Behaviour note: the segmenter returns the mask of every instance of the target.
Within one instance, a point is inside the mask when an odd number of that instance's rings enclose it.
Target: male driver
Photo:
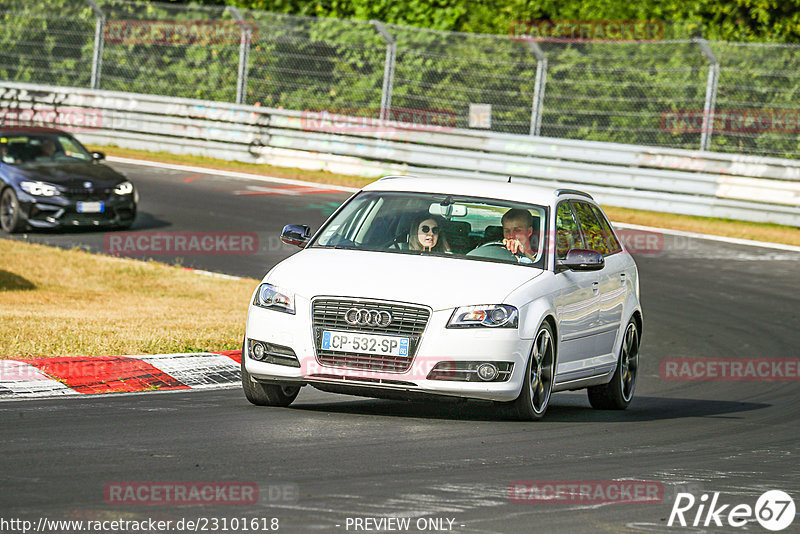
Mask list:
[[[511,208],[502,216],[503,236],[503,243],[509,251],[518,256],[520,263],[530,263],[536,260],[536,252],[531,245],[531,238],[534,232],[533,225],[533,217],[528,210],[516,208]]]
[[[52,159],[56,153],[57,149],[56,145],[52,139],[48,138],[44,138],[41,144],[40,149],[40,154],[36,159]]]

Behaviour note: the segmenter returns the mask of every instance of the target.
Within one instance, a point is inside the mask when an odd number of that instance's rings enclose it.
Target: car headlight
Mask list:
[[[274,285],[267,283],[262,283],[256,292],[253,304],[260,307],[280,311],[291,314],[295,314],[294,303],[294,295],[289,293],[282,289]]]
[[[20,187],[29,194],[35,196],[53,197],[59,194],[59,190],[54,185],[42,182],[24,181],[20,183]]]
[[[118,195],[127,195],[132,193],[134,189],[133,185],[130,181],[126,181],[117,185],[114,190],[114,193]]]
[[[447,328],[487,327],[514,328],[518,328],[518,311],[514,306],[499,304],[494,305],[481,305],[461,307],[455,309],[447,325]]]

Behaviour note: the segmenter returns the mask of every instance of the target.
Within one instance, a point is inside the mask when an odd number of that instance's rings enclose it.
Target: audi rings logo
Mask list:
[[[344,317],[345,321],[350,325],[355,326],[362,326],[385,327],[391,323],[392,319],[392,315],[387,311],[382,311],[354,308],[350,308],[345,312]]]

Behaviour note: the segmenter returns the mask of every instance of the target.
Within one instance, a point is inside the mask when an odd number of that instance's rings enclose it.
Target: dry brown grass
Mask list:
[[[259,281],[250,279],[232,280],[202,276],[186,270],[154,262],[147,262],[97,255],[78,250],[69,250],[0,239],[0,358],[21,357],[128,355],[241,349],[249,297]]]
[[[723,236],[787,244],[800,246],[800,229],[792,227],[671,214],[614,207],[603,207],[613,221]],[[374,179],[336,174],[322,171],[308,171],[255,164],[241,163],[210,159],[197,156],[188,156],[149,152],[113,147],[97,147],[92,150],[99,150],[111,155],[172,163],[185,164],[228,170],[244,171],[257,174],[354,187],[360,188]]]

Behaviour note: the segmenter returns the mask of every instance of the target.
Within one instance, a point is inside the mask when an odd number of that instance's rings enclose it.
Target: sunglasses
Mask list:
[[[439,227],[437,226],[431,227],[427,225],[423,225],[420,229],[422,233],[427,233],[431,232],[434,234],[438,234],[439,232]]]

